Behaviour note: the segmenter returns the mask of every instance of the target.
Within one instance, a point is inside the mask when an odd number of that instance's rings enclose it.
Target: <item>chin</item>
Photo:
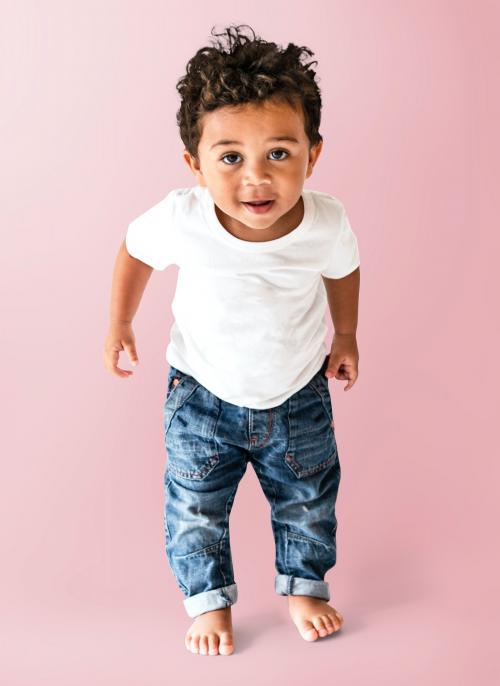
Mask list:
[[[256,230],[265,230],[270,228],[274,225],[276,220],[271,221],[262,219],[257,221],[251,218],[245,217],[244,215],[240,218],[239,216],[238,218],[243,224],[249,228]]]

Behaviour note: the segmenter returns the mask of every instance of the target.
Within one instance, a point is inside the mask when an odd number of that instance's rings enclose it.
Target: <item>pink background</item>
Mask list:
[[[322,677],[339,684],[497,684],[500,670],[496,657],[499,607],[493,583],[498,574],[498,343],[498,81],[494,82],[499,3],[423,0],[314,2],[195,3],[102,1],[70,2],[4,2],[1,22],[2,238],[2,526],[0,606],[3,640],[0,680],[10,686],[194,684],[315,683]],[[233,557],[240,598],[234,608],[235,652],[231,659],[194,656],[184,648],[184,633],[191,622],[165,557],[162,514],[164,453],[162,413],[168,367],[165,360],[177,266],[152,276],[134,323],[140,363],[129,381],[108,374],[102,363],[113,263],[129,222],[176,187],[193,186],[174,119],[179,100],[174,86],[195,50],[208,44],[212,25],[219,30],[232,23],[248,23],[266,40],[306,45],[314,51],[324,101],[322,157],[306,186],[334,194],[344,202],[360,244],[361,274],[359,380],[348,394],[342,391],[346,382],[330,381],[343,474],[338,504],[338,564],[328,575],[334,604],[346,617],[342,634],[310,644],[302,640],[288,616],[286,598],[274,594],[274,550],[268,507],[251,467],[240,487],[231,519]]]

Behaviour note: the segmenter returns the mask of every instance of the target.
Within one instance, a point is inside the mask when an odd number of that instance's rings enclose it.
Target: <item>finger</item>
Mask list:
[[[127,378],[134,373],[131,371],[122,369],[118,367],[119,355],[120,350],[113,349],[107,356],[109,362],[106,366],[108,370],[115,375],[121,377]]]
[[[329,363],[325,372],[325,376],[327,376],[327,378],[331,378],[337,374],[341,365],[341,361],[338,357],[337,359],[333,358],[329,361]]]
[[[357,376],[358,375],[355,375],[349,380],[348,384],[344,387],[344,391],[346,391],[350,389],[354,384],[356,380]]]
[[[340,366],[336,378],[341,380],[353,378],[353,375],[355,375],[355,370],[353,365],[349,363],[343,362]]]
[[[128,378],[129,376],[133,375],[134,371],[122,369],[116,366],[114,366],[112,370],[114,374],[120,377]]]
[[[132,344],[125,344],[124,346],[128,356],[132,365],[136,366],[139,362],[138,356],[134,345]]]

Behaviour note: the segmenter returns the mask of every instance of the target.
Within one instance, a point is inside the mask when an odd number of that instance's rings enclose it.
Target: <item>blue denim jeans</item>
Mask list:
[[[251,461],[271,509],[271,522],[276,548],[275,591],[281,595],[306,595],[330,600],[329,585],[324,580],[325,573],[336,564],[336,528],[335,506],[341,471],[334,430],[333,413],[328,381],[324,374],[328,361],[328,354],[321,368],[307,384],[279,406],[262,410],[243,407],[224,401],[213,394],[192,376],[170,366],[164,408],[164,429],[166,452],[164,519],[167,558],[178,585],[184,596],[184,606],[190,618],[237,602],[237,590],[231,556],[228,523],[238,485]]]

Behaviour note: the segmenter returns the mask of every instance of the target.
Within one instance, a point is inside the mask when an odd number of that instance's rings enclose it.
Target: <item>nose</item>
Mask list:
[[[253,185],[270,184],[271,180],[268,172],[266,168],[266,161],[256,160],[253,162],[248,162],[245,166],[244,180],[243,181],[244,185]]]

